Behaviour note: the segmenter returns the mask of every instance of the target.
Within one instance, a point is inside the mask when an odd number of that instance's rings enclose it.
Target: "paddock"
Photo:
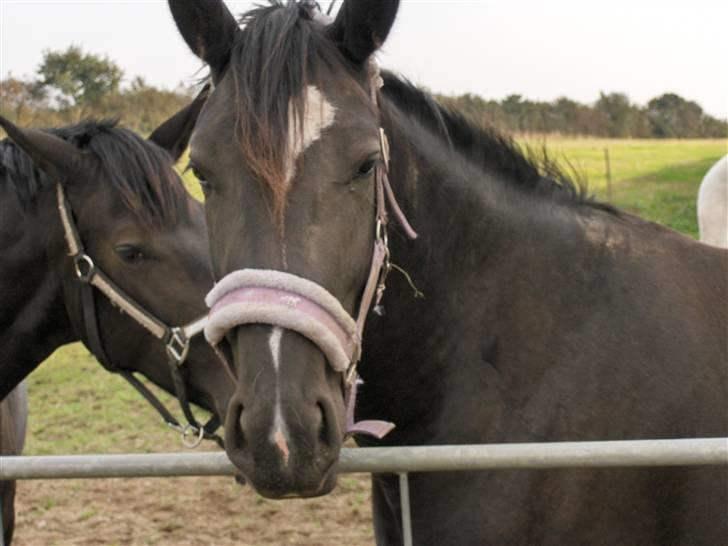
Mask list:
[[[728,466],[728,438],[703,438],[588,442],[565,442],[475,445],[351,448],[342,450],[339,462],[339,473],[397,473],[399,477],[405,544],[412,544],[409,520],[408,475],[413,472],[438,472],[528,469],[695,466]],[[196,452],[191,453],[114,454],[102,455],[61,455],[0,457],[0,479],[35,480],[212,476],[234,476],[235,468],[223,452]]]

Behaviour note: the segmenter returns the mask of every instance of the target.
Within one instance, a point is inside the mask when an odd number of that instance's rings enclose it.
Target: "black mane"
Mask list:
[[[543,149],[539,154],[521,147],[510,137],[500,133],[493,128],[478,125],[469,120],[461,113],[440,104],[427,92],[387,71],[382,73],[385,84],[383,90],[384,95],[393,101],[399,109],[423,122],[431,131],[442,136],[450,147],[461,152],[482,169],[490,172],[495,171],[508,180],[510,186],[547,196],[556,201],[569,204],[585,204],[611,211],[616,210],[609,205],[596,201],[588,193],[585,181],[579,178],[573,178],[552,158]]]
[[[86,120],[75,125],[44,130],[73,144],[81,149],[90,151],[98,158],[101,171],[100,176],[119,196],[124,204],[144,223],[156,225],[175,221],[179,212],[187,209],[186,193],[172,166],[172,159],[166,151],[154,144],[145,140],[129,129],[118,127],[115,119],[99,120]],[[15,189],[21,203],[26,209],[33,205],[39,193],[52,182],[14,142],[6,138],[0,142],[0,183],[8,184]]]

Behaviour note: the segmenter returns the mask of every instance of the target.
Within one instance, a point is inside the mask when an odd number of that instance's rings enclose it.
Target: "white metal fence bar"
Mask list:
[[[339,473],[367,473],[372,472],[393,473],[505,469],[591,467],[728,465],[728,438],[696,439],[502,444],[343,449],[340,458]],[[47,479],[219,475],[234,475],[236,470],[223,452],[186,453],[0,457],[0,479]]]

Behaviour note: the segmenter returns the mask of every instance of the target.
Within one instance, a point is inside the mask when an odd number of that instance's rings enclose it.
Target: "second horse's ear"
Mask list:
[[[187,147],[197,119],[201,110],[204,105],[209,93],[210,85],[206,84],[194,100],[186,107],[175,114],[163,123],[149,136],[148,140],[167,150],[175,162],[181,157]]]
[[[344,56],[357,64],[364,64],[374,52],[382,46],[388,35],[394,22],[398,10],[399,0],[345,0],[334,21],[327,30],[327,34],[337,45]]]
[[[88,175],[92,170],[95,160],[92,154],[81,150],[72,144],[54,135],[40,130],[19,127],[0,115],[0,125],[7,133],[10,139],[32,159],[34,163],[54,181],[64,182]]]
[[[192,52],[210,67],[214,81],[217,83],[222,76],[229,61],[235,37],[238,31],[238,24],[222,0],[168,0],[170,9],[179,31]]]

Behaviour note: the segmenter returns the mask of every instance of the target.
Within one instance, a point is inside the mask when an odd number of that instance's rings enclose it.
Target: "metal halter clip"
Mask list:
[[[169,339],[166,344],[167,356],[179,366],[186,360],[190,346],[190,341],[185,335],[182,329],[178,327],[171,328],[171,330]]]
[[[178,427],[171,427],[180,431],[181,441],[186,448],[193,449],[199,446],[204,438],[205,431],[203,427],[196,427],[188,423],[187,425]]]
[[[81,282],[90,283],[95,273],[95,265],[92,259],[86,254],[81,254],[74,257],[74,267],[76,275]]]

